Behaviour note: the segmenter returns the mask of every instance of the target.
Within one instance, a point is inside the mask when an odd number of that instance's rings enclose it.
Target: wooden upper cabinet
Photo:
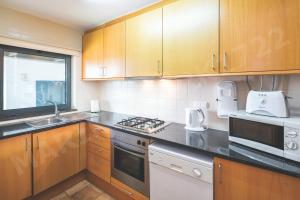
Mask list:
[[[126,77],[132,77],[155,76],[162,76],[162,8],[158,8],[134,17],[130,18],[126,21]]]
[[[7,200],[19,200],[24,199],[32,195],[31,180],[32,175],[31,170],[31,135],[29,134],[8,139],[4,139],[0,141],[0,169],[1,173],[0,184],[0,199]]]
[[[82,62],[82,78],[85,79],[96,79],[103,78],[104,74],[103,61],[103,29],[100,29],[95,31],[89,32],[84,34],[83,39],[83,43]]]
[[[34,181],[34,194],[41,192],[75,174],[80,171],[79,132],[79,124],[75,124],[73,125],[67,126],[33,134],[33,158],[34,163],[33,167]]]
[[[300,194],[300,179],[270,171],[226,160],[217,158],[215,158],[214,163],[214,180],[215,200],[299,200]]]
[[[219,0],[179,0],[181,1],[176,1],[163,7],[163,63],[163,76],[192,75],[211,74],[219,72],[218,56],[219,52]]]
[[[271,71],[296,70],[300,70],[300,11],[300,5],[299,0],[220,0],[220,36],[221,72],[258,72]]]
[[[118,23],[108,26],[104,28],[104,51],[103,49],[104,57],[104,70],[105,70],[104,74],[105,78],[121,78],[125,76],[125,21],[123,21]]]

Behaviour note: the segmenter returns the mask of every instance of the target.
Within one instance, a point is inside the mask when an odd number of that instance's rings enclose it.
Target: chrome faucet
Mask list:
[[[47,103],[50,104],[54,105],[55,109],[55,118],[60,118],[60,113],[58,109],[57,103],[53,101],[47,100],[46,103],[47,105]]]

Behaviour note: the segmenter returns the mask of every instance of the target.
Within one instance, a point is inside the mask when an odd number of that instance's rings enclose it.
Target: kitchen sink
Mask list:
[[[33,127],[43,127],[48,126],[55,125],[67,122],[69,121],[68,119],[60,117],[61,118],[52,117],[50,118],[48,118],[34,121],[28,122],[26,123],[29,125]]]

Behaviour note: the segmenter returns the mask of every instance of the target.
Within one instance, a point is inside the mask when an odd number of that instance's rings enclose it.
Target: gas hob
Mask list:
[[[125,119],[117,123],[116,126],[129,130],[151,134],[157,132],[161,130],[165,127],[169,125],[170,123],[163,121],[164,120],[155,119],[140,117],[133,117],[131,118]]]

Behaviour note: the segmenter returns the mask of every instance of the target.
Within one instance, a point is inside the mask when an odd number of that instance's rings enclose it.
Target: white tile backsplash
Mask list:
[[[222,130],[228,130],[228,121],[217,117],[216,87],[220,81],[229,80],[236,81],[237,85],[239,105],[239,109],[244,109],[247,95],[248,89],[244,76],[236,76],[232,77],[206,77],[170,80],[135,80],[113,81],[99,82],[99,93],[100,105],[102,110],[112,111],[122,113],[148,117],[157,117],[161,119],[181,123],[185,123],[185,108],[192,106],[195,101],[204,101],[209,103],[208,114],[208,119],[209,127]],[[287,92],[287,95],[294,97],[290,101],[290,105],[293,110],[300,112],[299,97],[300,99],[300,92],[297,88],[300,84],[300,76],[294,76],[281,76],[277,82],[278,88]],[[255,90],[259,87],[259,77],[250,77],[251,84]],[[264,77],[264,89],[270,89],[271,77]]]

